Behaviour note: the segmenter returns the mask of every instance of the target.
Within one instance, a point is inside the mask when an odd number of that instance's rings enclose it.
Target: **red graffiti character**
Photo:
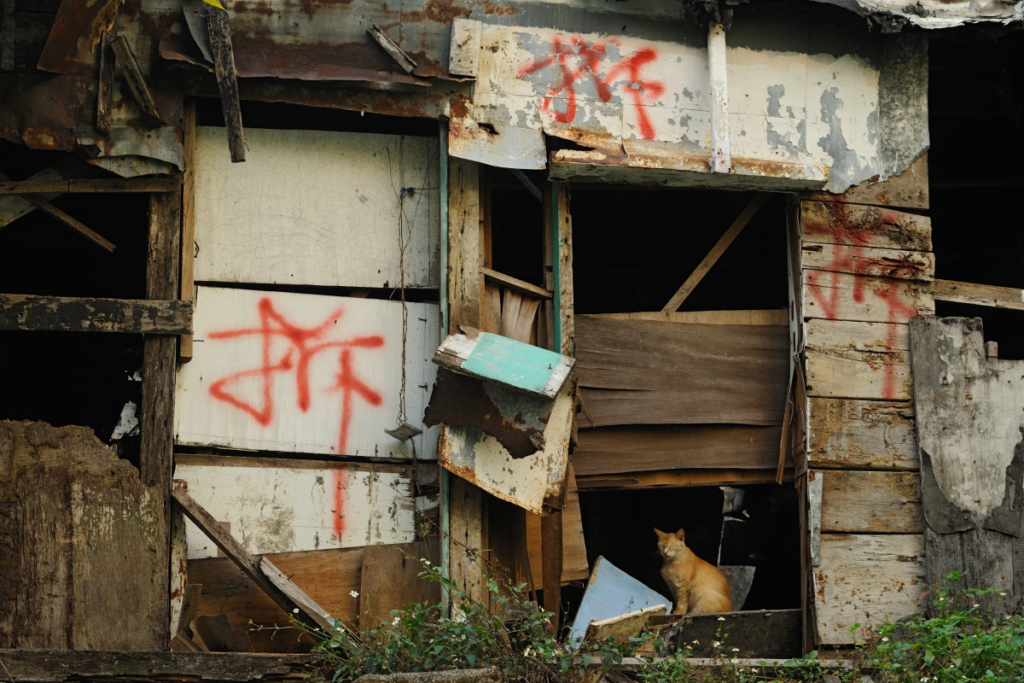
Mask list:
[[[657,53],[651,48],[642,49],[631,56],[612,64],[606,73],[601,74],[600,67],[609,62],[605,43],[590,43],[574,36],[567,44],[556,36],[549,56],[521,67],[518,72],[521,76],[533,73],[551,66],[557,66],[561,73],[561,79],[558,85],[548,90],[540,108],[545,113],[562,124],[574,121],[577,111],[577,82],[585,78],[592,82],[600,99],[606,103],[612,99],[612,85],[620,74],[627,73],[627,80],[620,85],[630,97],[636,107],[638,122],[642,138],[654,139],[655,131],[646,111],[645,104],[656,100],[664,91],[664,85],[658,81],[644,80],[639,73],[643,67],[657,59]],[[554,98],[563,96],[566,102],[565,111],[560,112],[553,109]],[[608,43],[618,44],[614,39]]]
[[[326,341],[325,337],[332,331],[343,314],[341,309],[334,312],[320,326],[304,328],[291,324],[276,310],[270,299],[265,297],[259,303],[260,326],[212,333],[206,338],[213,340],[258,336],[262,339],[262,363],[260,367],[235,373],[214,382],[209,390],[213,397],[246,412],[262,426],[271,425],[274,412],[273,388],[275,375],[295,371],[297,406],[301,412],[307,412],[310,406],[309,371],[310,362],[317,353],[330,349],[339,349],[339,372],[335,388],[342,391],[342,409],[338,453],[344,454],[353,410],[353,394],[359,394],[369,405],[378,406],[382,403],[382,397],[355,376],[352,366],[352,350],[356,348],[378,348],[384,345],[384,339],[378,335],[356,337],[346,340]],[[257,405],[230,392],[229,386],[249,377],[259,377],[261,384],[261,402]],[[288,344],[287,351],[276,359],[273,354],[275,339],[284,339]]]

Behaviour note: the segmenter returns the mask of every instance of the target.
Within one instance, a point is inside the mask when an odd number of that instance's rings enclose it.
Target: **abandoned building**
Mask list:
[[[286,679],[311,643],[249,628],[300,619],[358,629],[417,599],[459,606],[416,577],[428,557],[472,599],[488,601],[487,574],[523,584],[562,627],[585,630],[601,592],[628,590],[619,613],[655,605],[666,595],[654,530],[685,529],[688,546],[728,575],[734,611],[726,614],[744,657],[787,657],[872,639],[879,625],[926,610],[930,590],[955,569],[973,586],[1002,588],[1000,611],[1024,604],[1024,231],[1012,196],[1024,186],[1015,152],[1024,150],[1024,2],[845,0],[399,0],[0,0],[0,660],[11,683],[168,675],[238,681]],[[254,653],[228,661],[201,651]]]

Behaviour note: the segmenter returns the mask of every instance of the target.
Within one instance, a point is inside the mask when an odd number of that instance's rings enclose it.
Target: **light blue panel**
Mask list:
[[[569,639],[578,641],[585,635],[586,629],[591,621],[606,619],[660,604],[666,605],[666,615],[671,610],[672,601],[651,589],[613,565],[603,557],[599,556],[574,621],[570,627]]]
[[[540,393],[561,361],[561,354],[498,335],[484,333],[480,336],[479,340],[467,360],[462,363],[462,370],[480,378],[487,379],[533,393]]]

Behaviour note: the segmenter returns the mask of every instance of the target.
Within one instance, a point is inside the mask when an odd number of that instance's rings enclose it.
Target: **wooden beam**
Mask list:
[[[489,268],[481,267],[478,269],[484,275],[485,281],[490,281],[523,294],[537,298],[546,299],[552,299],[552,293],[545,289],[518,279],[498,272]]]
[[[122,72],[133,95],[145,113],[154,119],[160,120],[160,116],[153,96],[142,74],[135,57],[130,48],[124,36],[118,36],[112,40],[111,44],[115,57],[122,68]]]
[[[250,580],[262,590],[289,615],[293,614],[311,627],[332,630],[333,624],[312,599],[297,587],[264,557],[258,558],[252,555],[218,522],[180,486],[176,484],[172,491],[172,497],[188,518],[234,562]]]
[[[558,316],[558,321],[555,327],[559,334],[555,335],[555,349],[566,356],[575,356],[574,284],[573,267],[573,241],[569,183],[557,183],[557,211],[557,252],[552,255],[558,262],[553,265],[553,277],[558,280],[554,290],[558,295],[558,305],[554,311]]]
[[[712,325],[751,325],[786,326],[789,322],[787,309],[769,309],[765,310],[691,311],[666,313],[662,311],[645,312],[591,314],[592,317],[622,320],[647,320],[664,322],[685,323]]]
[[[481,205],[479,193],[479,164],[453,157],[449,161],[449,213],[448,235],[449,239],[448,282],[450,312],[448,333],[458,332],[460,326],[480,327],[483,280],[479,270],[481,256],[480,225]]]
[[[198,132],[197,127],[196,104],[193,100],[185,104],[183,123],[183,149],[184,171],[182,181],[182,206],[181,273],[180,298],[185,301],[194,301],[195,295],[194,267],[195,261],[195,186]],[[179,342],[178,356],[180,362],[189,362],[193,356],[193,334],[181,335]]]
[[[367,33],[394,59],[406,73],[412,73],[417,67],[417,63],[396,44],[376,23],[367,29]]]
[[[932,285],[932,290],[935,300],[942,301],[1016,310],[1024,310],[1024,290],[1019,289],[977,284],[935,279]]]
[[[768,193],[761,192],[754,195],[750,202],[712,249],[683,284],[662,310],[665,314],[677,311],[679,307],[697,286],[706,274],[749,222],[768,198]]]
[[[115,250],[115,245],[46,200],[29,195],[23,195],[21,197],[43,211],[70,227],[81,235],[110,252]],[[9,177],[0,172],[0,181],[10,181]]]
[[[97,47],[98,53],[99,73],[98,84],[96,129],[105,136],[110,134],[113,100],[114,76],[114,57],[111,46],[113,38],[108,32],[104,31]]]
[[[172,300],[132,300],[81,298],[5,294],[0,294],[0,331],[55,331],[177,335],[192,330],[192,302]]]
[[[553,510],[547,515],[541,518],[541,525],[543,592],[544,610],[552,613],[549,624],[549,629],[557,633],[561,624],[561,580],[563,568],[563,509],[565,501],[565,486],[562,492],[552,504]]]
[[[6,181],[0,182],[0,195],[18,194],[23,195],[59,193],[162,193],[174,191],[182,182],[175,176],[159,176],[157,177],[143,177],[123,179],[114,178],[108,179],[69,179]]]
[[[671,470],[645,472],[626,472],[612,475],[576,476],[576,483],[579,490],[669,487],[769,484],[776,483],[776,467],[764,470],[732,469]],[[791,468],[787,468],[784,473],[783,481],[793,481],[795,471]]]
[[[227,131],[231,161],[236,163],[245,161],[245,148],[236,71],[228,16],[226,11],[206,6],[208,30],[215,63],[215,73],[221,97],[223,114]]]

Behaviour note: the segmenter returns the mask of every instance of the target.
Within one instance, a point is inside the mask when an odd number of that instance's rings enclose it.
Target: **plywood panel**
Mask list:
[[[394,465],[349,463],[233,457],[177,455],[174,479],[186,482],[188,493],[218,521],[227,524],[230,532],[251,554],[259,554],[409,542],[416,536],[410,469]],[[187,521],[188,559],[217,556],[217,548],[191,521]]]
[[[226,613],[232,628],[248,632],[256,652],[301,652],[309,649],[313,641],[306,639],[300,642],[296,631],[286,631],[273,637],[271,631],[250,631],[250,621],[260,626],[289,625],[288,615],[242,573],[229,558],[189,559],[188,568],[190,582],[203,585],[199,611],[203,615]],[[328,613],[348,627],[356,626],[360,602],[349,593],[361,590],[362,547],[267,555],[271,562]]]
[[[817,318],[890,323],[905,323],[913,317],[935,315],[934,299],[927,285],[919,282],[862,276],[838,272],[826,272],[818,270],[805,270],[802,274],[802,284],[803,314],[805,318]]]
[[[778,466],[782,427],[771,427],[736,425],[700,425],[658,426],[626,426],[589,429],[583,428],[578,430],[578,445],[572,456],[573,467],[581,476],[655,470],[702,468],[738,468],[765,469]],[[585,425],[587,421],[585,413],[577,416],[579,422]]]
[[[243,449],[378,457],[431,459],[436,457],[437,428],[403,443],[383,432],[396,426],[402,378],[402,306],[399,302],[302,294],[199,287],[196,307],[193,361],[180,367],[176,384],[175,421],[176,443],[202,446],[215,445]],[[409,303],[405,395],[407,419],[415,425],[422,417],[437,370],[431,360],[439,338],[438,308],[435,304]]]
[[[814,468],[853,468],[887,470],[917,470],[919,466],[917,443],[914,431],[914,412],[912,403],[819,398],[812,398],[809,403],[809,465]]]
[[[813,396],[900,400],[909,399],[912,390],[909,363],[909,342],[907,325],[825,320],[816,319],[807,322],[805,331],[808,393]]]
[[[198,128],[195,192],[195,228],[198,251],[195,261],[195,280],[204,281],[359,287],[396,287],[399,281],[399,215],[405,235],[405,282],[407,287],[436,287],[439,237],[437,140],[433,138],[317,131],[245,129],[247,159],[245,164],[231,164],[223,128]],[[410,186],[416,191],[400,192]]]
[[[931,252],[932,248],[930,218],[877,206],[865,206],[835,202],[803,201],[800,205],[800,215],[803,243],[832,244]]]
[[[782,422],[789,371],[788,328],[779,326],[681,324],[640,320],[617,320],[584,315],[576,317],[577,375],[586,407],[596,426],[631,424],[778,424]]]
[[[363,564],[359,597],[360,628],[373,628],[390,619],[390,611],[403,609],[411,603],[427,604],[432,606],[441,603],[441,584],[418,577],[423,570],[421,558],[436,563],[440,562],[439,546],[437,541],[426,543],[421,541],[409,544],[368,546],[363,550]]]
[[[924,529],[921,505],[920,478],[917,472],[896,472],[829,470],[816,473],[824,478],[821,517],[821,531],[828,532],[901,533],[923,533]]]
[[[893,622],[922,611],[921,597],[925,591],[924,534],[821,534],[821,564],[813,569],[815,605],[818,635],[822,644],[846,644],[873,639],[873,632],[888,619]],[[862,627],[853,634],[846,629],[858,623]]]

